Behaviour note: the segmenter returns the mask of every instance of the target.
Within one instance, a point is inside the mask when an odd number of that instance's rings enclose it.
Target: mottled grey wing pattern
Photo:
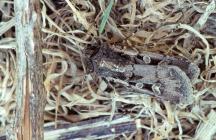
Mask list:
[[[89,73],[94,72],[99,76],[106,78],[109,77],[116,78],[127,82],[132,85],[144,85],[140,87],[144,90],[151,90],[152,94],[160,99],[167,100],[174,103],[192,103],[193,99],[193,90],[192,85],[193,81],[197,79],[199,75],[200,71],[197,65],[183,58],[172,57],[154,53],[148,52],[143,53],[136,56],[132,56],[119,52],[117,52],[106,46],[100,47],[89,48],[85,49],[84,54],[86,62],[85,63]]]

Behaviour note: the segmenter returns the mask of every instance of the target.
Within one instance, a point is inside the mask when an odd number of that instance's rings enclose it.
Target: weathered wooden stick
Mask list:
[[[100,139],[104,138],[115,137],[125,133],[131,133],[136,131],[137,130],[136,121],[129,116],[127,115],[117,115],[110,119],[110,116],[107,116],[88,120],[72,124],[66,123],[64,124],[60,123],[59,128],[55,130],[53,125],[52,123],[50,127],[47,126],[43,129],[45,129],[45,139],[47,140],[51,140],[55,139],[62,140],[68,139],[72,140],[79,139]]]
[[[40,0],[14,0],[14,7],[16,22],[15,28],[16,30],[16,38],[17,46],[16,50],[17,56],[17,69],[16,92],[16,111],[14,120],[14,124],[12,128],[8,133],[8,139],[19,140],[43,140],[43,115],[45,104],[45,94],[43,85],[42,60],[42,51],[41,53],[42,45],[40,29]]]
[[[129,134],[137,131],[138,124],[139,120],[132,119],[130,116],[126,115],[117,115],[110,119],[110,116],[106,116],[79,122],[71,124],[72,123],[66,122],[58,122],[57,124],[57,128],[55,128],[55,123],[46,124],[44,127],[44,138],[47,140],[54,140],[52,139],[59,140],[64,140],[68,139],[72,140],[79,139],[100,139],[105,138],[116,137],[122,134]],[[6,139],[5,135],[0,135],[0,140],[4,140]]]

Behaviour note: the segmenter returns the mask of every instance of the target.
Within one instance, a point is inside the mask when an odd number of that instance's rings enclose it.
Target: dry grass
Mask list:
[[[196,0],[105,0],[41,0],[42,8],[42,17],[43,23],[42,27],[44,46],[43,50],[44,62],[44,74],[45,78],[44,82],[47,94],[47,101],[45,117],[45,122],[54,122],[58,120],[64,120],[72,122],[78,122],[89,118],[110,115],[126,113],[131,115],[132,117],[141,119],[141,128],[143,128],[143,135],[155,140],[172,138],[179,139],[190,139],[194,138],[199,139],[211,139],[211,137],[216,131],[216,66],[216,18],[215,1]],[[198,64],[201,69],[201,73],[194,85],[194,103],[188,106],[179,106],[173,105],[168,102],[159,102],[149,96],[136,93],[128,95],[112,90],[107,90],[108,84],[98,77],[92,79],[91,75],[86,75],[84,71],[81,59],[81,50],[88,45],[102,40],[107,42],[111,45],[121,46],[124,51],[128,53],[142,53],[142,51],[149,51],[174,56],[178,55],[186,58]],[[0,50],[0,113],[1,131],[5,131],[5,126],[10,122],[10,118],[15,107],[15,81],[16,55],[14,49],[16,46],[15,40],[13,2],[9,0],[0,0]]]

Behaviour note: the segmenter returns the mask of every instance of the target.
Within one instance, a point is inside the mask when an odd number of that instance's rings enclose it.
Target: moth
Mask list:
[[[157,98],[157,99],[169,101],[172,103],[191,104],[193,101],[193,82],[198,78],[200,71],[199,67],[195,64],[184,58],[167,56],[155,53],[147,52],[142,53],[137,55],[129,55],[119,51],[115,51],[107,45],[100,46],[92,45],[83,50],[83,58],[87,73],[93,73],[110,81],[111,80],[116,83],[120,84],[128,90],[132,90],[144,94],[148,94]]]

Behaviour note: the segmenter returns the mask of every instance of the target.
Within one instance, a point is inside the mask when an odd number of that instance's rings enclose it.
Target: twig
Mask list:
[[[130,116],[126,115],[115,115],[111,121],[110,120],[110,116],[106,116],[102,117],[79,122],[71,124],[72,123],[66,122],[57,122],[57,128],[55,128],[55,123],[50,123],[45,125],[44,128],[44,138],[47,140],[54,140],[52,139],[60,140],[71,139],[69,140],[86,139],[99,139],[112,137],[116,137],[122,134],[129,134],[137,131],[138,123],[137,125],[138,120],[133,120]],[[6,139],[5,135],[0,135],[0,140],[4,140]]]
[[[45,94],[43,85],[42,60],[42,52],[40,28],[40,0],[14,0],[14,6],[16,22],[16,36],[17,46],[16,50],[17,54],[17,64],[16,97],[16,111],[14,120],[14,124],[12,128],[8,133],[8,139],[31,140],[39,140],[43,139],[43,115],[45,104]]]

